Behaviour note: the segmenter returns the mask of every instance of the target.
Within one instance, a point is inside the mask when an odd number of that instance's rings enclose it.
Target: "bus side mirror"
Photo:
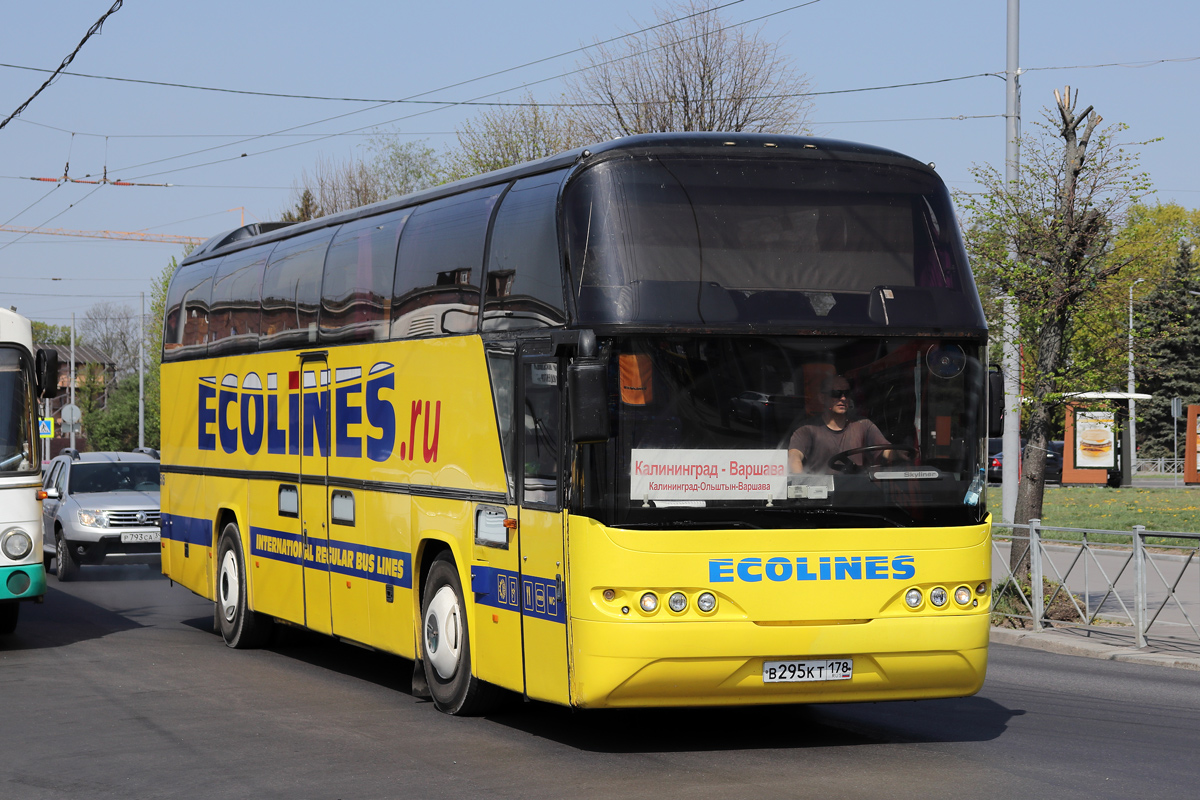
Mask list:
[[[988,437],[1002,437],[1004,430],[1004,381],[1002,373],[991,370],[988,374]]]
[[[608,366],[606,361],[601,359],[579,358],[568,366],[569,415],[573,441],[578,444],[605,442],[611,437],[608,408]]]
[[[50,349],[39,349],[36,355],[35,368],[38,393],[43,398],[50,399],[57,396],[59,387],[58,382],[59,363],[57,351]]]

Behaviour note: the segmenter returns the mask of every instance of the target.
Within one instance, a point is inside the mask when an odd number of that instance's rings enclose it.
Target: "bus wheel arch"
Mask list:
[[[259,648],[266,643],[272,631],[272,619],[250,609],[247,601],[248,589],[247,573],[238,523],[231,520],[221,530],[218,548],[216,587],[214,598],[217,627],[228,647],[239,649]]]
[[[443,543],[431,548],[431,542],[423,546],[420,571],[421,609],[417,631],[419,642],[418,656],[421,660],[429,691],[437,708],[449,714],[469,716],[486,713],[495,704],[499,690],[477,678],[472,667],[471,628],[466,600],[458,567],[451,549]]]

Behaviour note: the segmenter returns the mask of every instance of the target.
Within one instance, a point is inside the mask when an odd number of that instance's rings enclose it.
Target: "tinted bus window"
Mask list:
[[[339,342],[385,340],[389,336],[392,294],[398,239],[410,209],[347,223],[341,228],[331,244],[325,262],[320,321],[322,341]]]
[[[503,186],[480,189],[432,202],[415,210],[406,225],[400,241],[394,288],[392,337],[407,338],[474,332],[477,326],[481,274],[487,227],[494,204]]]
[[[210,305],[213,277],[222,259],[216,259],[178,269],[169,288],[164,325],[164,350],[163,357],[164,361],[201,357],[206,354],[209,330]]]
[[[209,355],[256,351],[258,347],[258,328],[260,320],[262,280],[266,261],[274,245],[268,244],[226,256],[218,268],[213,282]]]
[[[839,161],[835,170],[826,162],[728,157],[720,160],[682,157],[604,162],[586,171],[565,190],[564,203],[570,245],[572,280],[581,322],[714,323],[718,322],[855,325],[982,326],[982,314],[970,283],[947,192],[935,176],[909,167],[869,162]]]
[[[484,296],[483,330],[503,330],[552,326],[565,324],[562,266],[558,245],[556,207],[559,187],[565,171],[518,180],[505,196],[493,226]]]
[[[269,349],[304,346],[318,342],[318,328],[322,275],[326,251],[335,231],[328,229],[310,233],[278,243],[266,266],[263,281],[259,349]]]

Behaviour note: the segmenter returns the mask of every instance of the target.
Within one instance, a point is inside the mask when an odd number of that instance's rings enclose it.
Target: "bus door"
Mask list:
[[[561,703],[569,703],[569,691],[564,541],[565,517],[562,507],[562,467],[564,456],[562,433],[564,372],[557,357],[536,354],[530,346],[521,352],[516,416],[518,445],[517,486],[519,510],[520,584],[526,693],[531,698]]]
[[[300,356],[302,396],[301,402],[300,503],[301,528],[304,557],[303,581],[306,627],[320,632],[332,633],[330,602],[330,591],[327,468],[330,449],[331,379],[325,353],[305,353]]]

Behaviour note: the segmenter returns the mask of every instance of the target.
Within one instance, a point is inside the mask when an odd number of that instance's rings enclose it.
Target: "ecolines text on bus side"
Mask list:
[[[351,458],[365,458],[382,463],[396,454],[402,460],[414,461],[419,455],[426,464],[438,461],[442,401],[420,398],[396,398],[394,364],[380,361],[365,371],[359,367],[286,372],[286,387],[279,382],[279,373],[265,373],[265,381],[258,373],[226,374],[218,384],[216,377],[201,377],[197,393],[197,448],[203,451],[215,451],[219,445],[224,453],[272,454]]]

